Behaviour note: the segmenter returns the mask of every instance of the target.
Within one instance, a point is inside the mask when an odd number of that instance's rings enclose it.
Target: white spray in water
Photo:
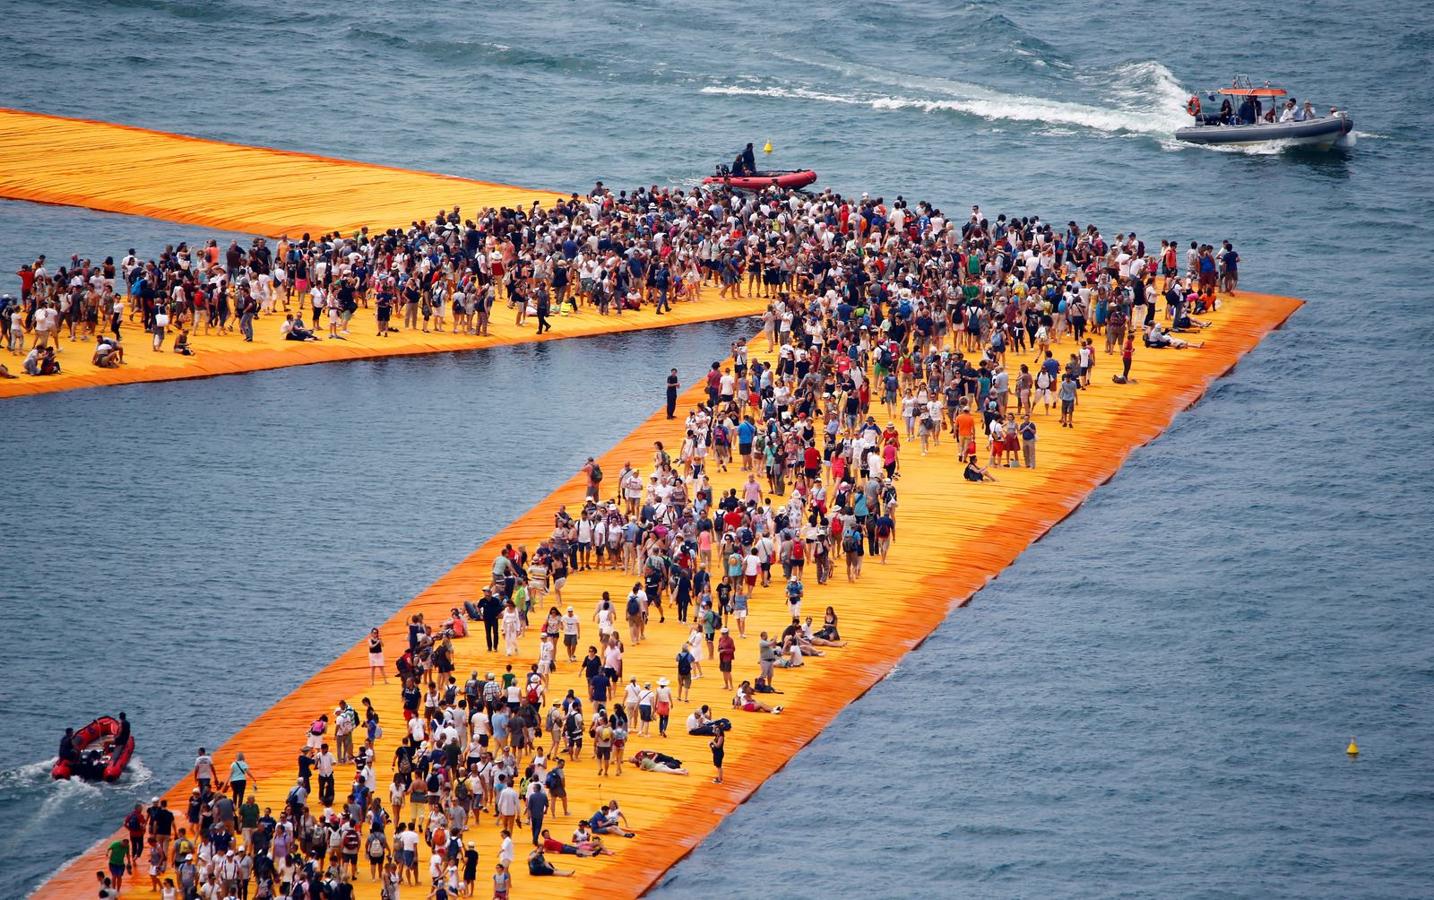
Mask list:
[[[1013,121],[1082,128],[1101,132],[1167,136],[1186,123],[1183,106],[1187,95],[1170,71],[1157,61],[1124,64],[1099,80],[1107,83],[1110,102],[1104,106],[1010,93],[941,78],[904,76],[862,66],[842,66],[847,74],[907,89],[923,90],[946,95],[942,97],[923,97],[906,94],[881,95],[868,93],[839,94],[798,87],[707,86],[701,92],[711,94],[795,99],[863,106],[878,110],[915,110],[928,113],[946,111],[997,121]]]

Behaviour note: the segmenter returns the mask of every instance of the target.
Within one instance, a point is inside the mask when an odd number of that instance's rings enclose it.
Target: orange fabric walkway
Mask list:
[[[690,705],[675,707],[671,738],[631,738],[629,751],[653,746],[684,760],[694,774],[685,778],[631,771],[598,781],[588,746],[582,761],[568,766],[572,816],[549,816],[553,834],[565,840],[578,820],[609,798],[618,797],[638,838],[608,840],[619,855],[588,860],[553,858],[555,866],[577,868],[578,878],[532,879],[525,872],[526,838],[518,834],[513,897],[630,897],[642,894],[835,717],[941,623],[951,608],[962,604],[1112,475],[1132,450],[1156,437],[1218,378],[1301,305],[1295,299],[1247,294],[1226,301],[1200,350],[1137,350],[1134,373],[1140,383],[1118,387],[1109,380],[1117,358],[1099,353],[1091,390],[1083,392],[1072,431],[1039,414],[1038,469],[999,469],[999,484],[965,483],[949,438],[927,458],[910,444],[902,450],[897,538],[887,564],[868,557],[860,582],[848,584],[839,562],[833,582],[821,587],[809,576],[804,610],[818,619],[828,603],[837,609],[848,645],[775,677],[787,710],[779,716],[734,712],[715,670],[694,684],[693,703],[707,703],[737,724],[728,741],[726,784],[713,785],[706,739],[689,737],[682,726]],[[262,804],[278,808],[295,777],[295,758],[308,723],[344,699],[355,705],[363,695],[374,699],[386,726],[378,759],[388,761],[402,729],[396,686],[370,688],[362,641],[230,739],[214,756],[222,773],[241,749],[256,772]],[[434,621],[488,582],[492,560],[505,543],[535,545],[548,534],[557,503],[580,507],[583,487],[580,475],[569,481],[416,597],[382,626],[387,648],[403,646],[403,622],[418,610]],[[601,458],[609,489],[624,461],[648,472],[655,439],[676,447],[680,426],[657,413]],[[674,675],[673,658],[688,630],[670,621],[649,628],[649,641],[628,649],[623,667],[643,681]],[[94,891],[94,871],[102,867],[102,842],[60,872],[36,894],[43,898],[85,897]],[[624,597],[633,578],[614,572],[575,573],[563,594],[586,617],[602,589]],[[778,631],[787,619],[778,582],[754,595],[748,634]],[[457,641],[460,682],[471,669],[501,671],[505,658],[483,652],[481,635]],[[475,836],[481,857],[478,896],[486,896],[499,839],[490,817],[484,816]],[[756,676],[756,638],[738,641],[737,680]],[[571,686],[586,698],[577,667],[563,664],[553,678],[550,696],[560,696]],[[512,659],[517,672],[536,659],[537,640],[531,632],[522,639],[522,656]],[[186,778],[165,796],[180,810],[193,783]],[[742,475],[735,471],[714,476],[717,489],[738,485]],[[377,888],[363,872],[357,884],[359,897],[377,897]],[[387,796],[387,766],[380,765],[380,796]],[[684,409],[702,396],[695,387],[683,396]],[[144,886],[126,889],[126,896],[150,896]],[[354,635],[361,639],[370,623],[354,622]],[[594,626],[585,624],[581,647],[586,647]],[[427,890],[405,888],[404,896],[424,896]],[[145,730],[163,723],[137,724],[141,742]]]
[[[0,108],[0,197],[97,209],[274,237],[402,226],[458,204],[467,214],[489,207],[525,207],[564,198],[561,194],[288,151],[237,145],[129,126]],[[495,306],[490,337],[478,337],[405,331],[385,338],[376,337],[373,309],[360,309],[346,341],[285,342],[278,331],[284,315],[256,319],[254,344],[245,343],[239,335],[191,335],[195,357],[153,352],[138,322],[124,326],[126,361],[119,369],[101,369],[90,362],[93,343],[60,340],[62,374],[44,378],[22,375],[19,357],[7,357],[7,365],[20,378],[0,381],[0,399],[85,387],[215,376],[321,362],[453,351],[651,328],[759,314],[767,304],[761,300],[722,301],[714,290],[704,290],[698,303],[678,303],[670,314],[657,317],[650,309],[605,317],[591,310],[568,316],[552,315],[553,331],[538,337],[535,322],[514,326],[513,313],[501,303]]]
[[[368,163],[328,158],[299,152],[231,144],[131,126],[0,108],[0,197],[89,208],[275,237],[338,231],[349,234],[364,226],[400,227],[457,204],[467,213],[487,207],[527,207],[537,200],[545,204],[567,195]]]
[[[489,336],[426,333],[407,329],[378,338],[373,308],[359,309],[351,323],[347,339],[298,342],[284,340],[279,329],[285,319],[281,304],[278,313],[256,318],[254,326],[255,341],[247,344],[237,330],[227,335],[190,334],[195,355],[186,357],[168,351],[176,335],[172,328],[163,352],[152,351],[151,340],[138,321],[125,324],[121,331],[127,360],[120,368],[102,368],[92,364],[93,342],[59,339],[61,375],[37,377],[23,374],[21,356],[3,356],[15,378],[0,380],[0,399],[90,387],[207,377],[326,362],[458,351],[648,329],[761,314],[769,301],[752,297],[729,300],[719,298],[717,288],[703,288],[697,301],[676,303],[668,314],[656,315],[651,308],[604,316],[586,305],[577,314],[549,316],[553,329],[539,337],[534,316],[521,326],[514,324],[515,312],[501,302],[494,304]],[[294,303],[294,311],[302,311],[311,325],[309,305]],[[34,338],[27,335],[27,349]],[[318,334],[327,335],[326,325]],[[392,321],[401,325],[400,315]]]

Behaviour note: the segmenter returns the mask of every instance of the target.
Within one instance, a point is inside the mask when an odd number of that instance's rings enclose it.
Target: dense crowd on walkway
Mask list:
[[[601,187],[549,209],[446,212],[406,230],[196,250],[179,246],[153,262],[28,268],[33,278],[10,319],[19,342],[123,333],[132,319],[159,344],[168,326],[199,332],[252,327],[255,316],[284,316],[285,328],[343,338],[355,310],[373,304],[379,334],[398,312],[404,326],[482,334],[499,303],[521,322],[531,307],[539,330],[554,310],[594,316],[692,301],[698,286],[769,299],[759,336],[707,371],[703,402],[680,410],[677,371],[668,379],[667,414],[680,438],[610,473],[589,459],[582,507],[554,509],[552,534],[534,547],[510,546],[494,559],[489,585],[438,621],[415,614],[399,647],[370,632],[371,689],[400,697],[403,720],[384,722],[371,702],[341,703],[304,733],[282,805],[260,805],[247,762],[198,752],[190,803],[172,811],[158,798],[125,821],[132,838],[112,844],[109,877],[183,898],[347,898],[358,880],[380,881],[385,897],[508,896],[513,865],[537,876],[572,874],[555,860],[631,852],[642,844],[617,797],[593,809],[569,810],[568,781],[622,773],[723,778],[727,735],[742,735],[742,717],[782,715],[781,684],[844,646],[837,609],[819,602],[827,581],[860,582],[865,566],[883,563],[897,540],[903,457],[945,452],[977,491],[1003,468],[1036,467],[1039,428],[1080,426],[1079,398],[1100,380],[1130,381],[1135,348],[1198,347],[1185,337],[1237,282],[1238,257],[1228,244],[1148,247],[1136,235],[981,212],[952,216],[926,203],[824,194],[696,192],[651,188],[616,194]],[[664,671],[633,671],[626,651],[654,639],[673,647]],[[693,679],[720,678],[731,705],[716,710],[689,700]],[[632,586],[626,595],[583,591],[586,571],[620,571]],[[581,670],[583,690],[549,690],[557,667]],[[752,612],[787,623],[780,631],[748,630]],[[644,780],[623,790],[661,791]],[[117,274],[130,303],[113,291]]]
[[[235,334],[252,343],[256,328],[273,328],[288,341],[344,340],[359,323],[379,337],[401,330],[484,336],[497,315],[543,334],[557,315],[628,315],[643,308],[660,315],[698,298],[701,284],[714,284],[720,297],[795,295],[834,313],[840,299],[854,308],[895,305],[906,328],[925,327],[925,340],[948,331],[968,351],[992,335],[1016,350],[1099,329],[1122,304],[1142,305],[1153,274],[1180,272],[1176,244],[1163,241],[1158,255],[1132,233],[1108,240],[1091,226],[1054,229],[1037,219],[988,221],[977,208],[965,219],[947,216],[929,205],[826,193],[753,195],[644,188],[616,194],[600,186],[547,208],[485,210],[468,218],[456,207],[402,229],[268,239],[168,246],[153,260],[129,253],[97,262],[74,255],[59,265],[42,255],[19,266],[19,295],[0,295],[0,325],[21,373],[38,376],[58,374],[64,364],[118,367],[135,363],[135,352],[204,352],[203,337]],[[1239,258],[1227,242],[1222,249],[1192,244],[1185,254],[1187,279],[1164,284],[1176,331],[1191,330],[1219,280],[1236,281]],[[1145,323],[1144,339],[1169,347],[1183,343],[1152,320]],[[72,344],[87,345],[79,358],[65,354]]]

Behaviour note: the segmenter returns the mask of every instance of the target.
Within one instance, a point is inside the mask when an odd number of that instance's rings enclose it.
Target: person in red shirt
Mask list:
[[[821,469],[821,454],[814,444],[808,444],[803,452],[803,458],[804,474],[809,481],[813,481],[819,476]]]
[[[24,264],[16,273],[21,282],[20,297],[21,304],[27,303],[35,282],[35,274],[33,266],[29,264]]]

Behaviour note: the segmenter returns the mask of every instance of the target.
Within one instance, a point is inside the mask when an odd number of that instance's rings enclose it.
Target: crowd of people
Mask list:
[[[1053,227],[1036,217],[949,216],[930,204],[833,194],[697,192],[651,187],[616,194],[602,187],[547,209],[487,210],[467,220],[456,209],[408,229],[240,248],[168,251],[160,261],[121,263],[132,308],[115,303],[112,332],[134,317],[148,330],[161,314],[189,329],[226,329],[241,296],[241,331],[259,310],[285,316],[286,327],[342,338],[354,306],[375,303],[380,334],[397,304],[407,326],[483,333],[495,302],[511,303],[517,317],[562,306],[606,315],[651,303],[659,312],[704,284],[770,298],[759,336],[707,370],[704,397],[672,426],[681,438],[610,474],[590,458],[582,507],[554,509],[551,534],[532,548],[509,545],[494,559],[489,584],[437,622],[415,613],[399,649],[369,633],[371,689],[398,692],[404,718],[383,722],[371,701],[343,703],[309,727],[282,805],[260,805],[242,755],[225,770],[201,749],[188,809],[171,812],[159,798],[125,822],[133,840],[114,843],[109,877],[118,882],[135,863],[166,898],[348,898],[355,878],[378,880],[387,899],[414,885],[422,897],[472,896],[480,879],[506,899],[521,840],[530,875],[567,876],[548,857],[616,854],[635,833],[616,797],[567,824],[569,778],[696,774],[699,766],[657,748],[670,736],[709,755],[712,781],[722,782],[727,738],[747,715],[782,716],[781,683],[845,645],[835,607],[812,615],[807,594],[834,579],[859,583],[865,563],[885,563],[898,535],[903,453],[949,453],[971,483],[995,481],[994,469],[1038,466],[1037,423],[1077,428],[1080,394],[1092,388],[1102,353],[1122,357],[1114,382],[1130,381],[1134,347],[1199,346],[1179,338],[1236,286],[1238,256],[1228,244],[1148,247],[1132,232],[1108,239],[1094,226]],[[23,337],[31,317],[63,296],[113,298],[107,269],[78,261],[42,286],[37,274],[12,316]],[[673,662],[663,671],[634,671],[624,654],[647,641],[669,641]],[[720,676],[731,710],[692,702],[692,682]],[[620,572],[630,591],[584,594],[582,572]],[[552,689],[557,666],[577,667],[582,688]],[[88,312],[71,324],[73,302],[58,320],[72,331],[96,333]],[[787,624],[748,633],[752,612]],[[464,677],[459,655],[485,660]],[[627,781],[625,790],[662,791],[662,785]],[[668,415],[676,419],[674,382],[669,378]],[[491,870],[479,875],[480,853],[492,853]]]
[[[1193,245],[1186,278],[1179,280],[1174,243],[1164,241],[1158,256],[1132,233],[1106,240],[1093,226],[1054,228],[1037,218],[987,220],[976,207],[963,222],[925,203],[790,192],[755,195],[651,187],[615,193],[599,185],[595,190],[546,207],[487,209],[466,218],[456,206],[405,228],[263,239],[168,246],[153,260],[129,253],[98,261],[74,255],[58,266],[42,255],[20,265],[18,295],[0,294],[0,328],[24,375],[43,376],[60,373],[68,343],[94,343],[88,364],[109,369],[134,362],[134,335],[152,351],[194,355],[196,339],[235,333],[252,342],[256,327],[273,327],[286,341],[346,340],[356,320],[380,337],[401,329],[482,336],[496,314],[547,332],[553,315],[616,315],[645,308],[664,315],[674,303],[695,301],[703,284],[713,284],[721,297],[789,295],[832,313],[842,300],[866,317],[881,303],[882,322],[899,324],[898,346],[922,354],[949,331],[954,345],[970,350],[997,335],[996,353],[1101,330],[1115,308],[1144,305],[1158,265],[1173,307],[1195,311],[1214,294],[1214,277],[1235,279],[1239,259],[1232,249]]]

